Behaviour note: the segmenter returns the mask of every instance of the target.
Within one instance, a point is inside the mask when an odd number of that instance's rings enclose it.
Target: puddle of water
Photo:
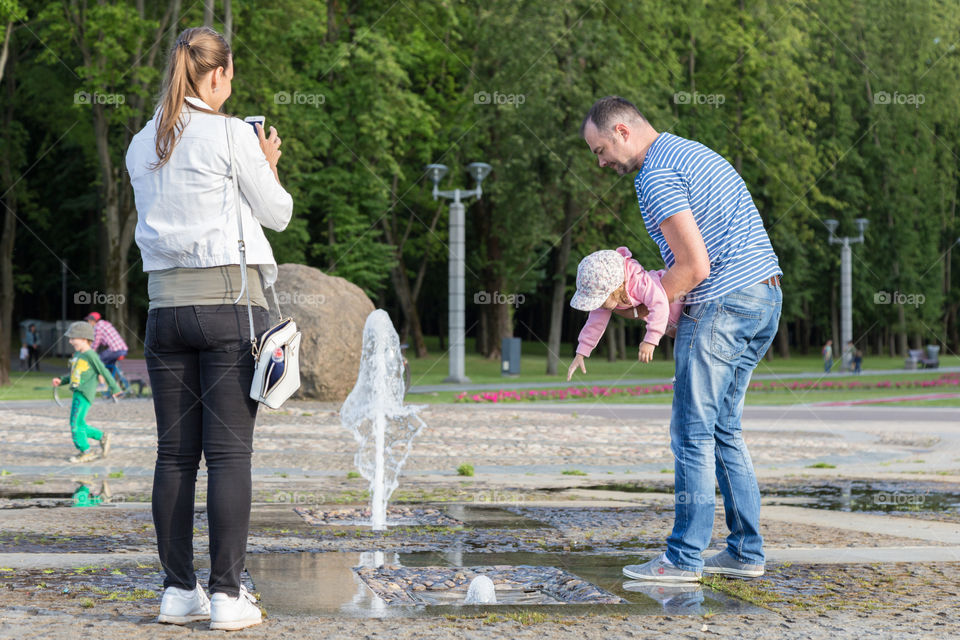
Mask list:
[[[960,514],[960,492],[945,492],[932,485],[856,481],[837,484],[828,484],[797,487],[762,489],[761,493],[765,499],[765,504],[778,505],[798,505],[811,508],[850,512],[927,512]]]
[[[517,514],[504,508],[495,506],[468,504],[437,505],[451,517],[472,528],[479,529],[487,528],[492,529],[531,529],[550,528],[547,523]]]
[[[841,511],[907,512],[960,513],[960,491],[944,491],[938,486],[919,483],[892,483],[857,481],[839,483],[789,487],[760,488],[765,504],[778,505],[793,505],[821,509]],[[585,487],[581,489],[616,491],[631,493],[672,493],[672,487],[631,483],[611,483]]]
[[[575,554],[504,553],[479,553],[453,549],[444,551],[402,554],[378,552],[347,553],[343,552],[268,554],[247,554],[247,568],[267,610],[290,615],[330,615],[371,618],[396,617],[424,617],[531,611],[558,613],[558,606],[566,614],[608,613],[612,615],[661,615],[665,613],[702,615],[709,612],[743,614],[764,612],[756,607],[699,585],[659,585],[625,580],[621,573],[622,565],[649,559],[618,556]],[[625,600],[626,604],[540,604],[460,605],[442,602],[435,605],[389,605],[375,594],[354,571],[354,567],[377,567],[386,564],[413,567],[441,566],[451,567],[532,565],[558,567]]]
[[[73,499],[73,493],[69,492],[49,492],[45,493],[27,492],[19,492],[0,490],[0,499],[19,500],[59,499]]]
[[[463,526],[474,529],[534,529],[549,528],[549,524],[515,513],[503,507],[491,505],[430,503],[419,505],[403,505],[403,510],[410,513],[410,517],[397,517],[390,509],[397,511],[398,507],[388,507],[388,527],[444,526],[457,527]],[[344,519],[326,522],[311,523],[309,516],[313,508],[307,507],[298,507],[306,516],[298,514],[296,510],[287,505],[278,505],[270,518],[264,518],[262,522],[277,521],[281,516],[285,525],[299,525],[299,529],[321,526],[339,526],[366,529],[370,527],[369,519],[359,520]],[[435,516],[426,516],[417,520],[419,511],[440,512]],[[315,510],[322,512],[328,507],[320,504]],[[330,507],[335,510],[342,510],[342,507]],[[358,508],[354,510],[360,512],[364,508]],[[260,527],[264,524],[258,521]],[[456,522],[449,522],[451,518]]]

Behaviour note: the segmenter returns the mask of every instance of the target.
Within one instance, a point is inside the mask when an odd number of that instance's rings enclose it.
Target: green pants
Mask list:
[[[73,497],[74,502],[72,506],[77,507],[86,507],[95,506],[99,504],[103,501],[103,497],[99,495],[95,495],[91,494],[90,490],[87,486],[83,485],[74,492]]]
[[[82,452],[86,452],[89,448],[88,439],[101,440],[103,435],[101,431],[87,424],[85,419],[91,404],[82,393],[74,392],[70,420],[71,432],[75,446]]]

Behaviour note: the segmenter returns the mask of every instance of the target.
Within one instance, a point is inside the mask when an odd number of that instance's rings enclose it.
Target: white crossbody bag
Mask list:
[[[238,303],[246,292],[251,349],[255,362],[255,370],[249,396],[270,408],[277,409],[300,387],[299,350],[301,335],[293,318],[283,318],[274,284],[269,285],[277,308],[279,320],[266,331],[258,340],[255,335],[251,302],[247,281],[247,273],[240,204],[240,192],[231,127],[227,119],[226,124],[230,161],[230,173],[233,184],[239,233],[238,242],[240,257],[242,290],[234,304]]]

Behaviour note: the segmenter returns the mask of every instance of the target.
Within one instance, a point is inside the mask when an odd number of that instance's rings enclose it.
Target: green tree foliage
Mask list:
[[[778,352],[814,347],[837,332],[839,250],[827,244],[826,218],[839,219],[841,233],[852,236],[856,217],[870,220],[865,244],[854,246],[854,336],[864,347],[900,351],[927,342],[958,348],[957,197],[960,7],[946,0],[728,0],[629,0],[544,2],[493,0],[381,3],[334,0],[233,1],[234,92],[224,109],[239,116],[263,113],[284,139],[280,176],[295,197],[295,217],[287,232],[269,235],[279,261],[303,262],[348,279],[392,312],[403,333],[446,330],[447,204],[432,201],[423,166],[440,161],[451,168],[441,188],[473,187],[463,168],[474,160],[494,165],[481,201],[467,205],[468,326],[482,352],[496,358],[501,337],[515,334],[547,343],[555,369],[562,341],[572,341],[584,317],[568,307],[578,260],[591,251],[625,245],[649,269],[663,266],[642,225],[630,177],[599,170],[577,131],[594,99],[616,93],[635,102],[655,128],[701,141],[726,157],[745,178],[768,229],[784,270],[785,305]],[[165,54],[175,32],[203,21],[203,6],[173,2],[0,0],[0,22],[12,25],[10,64],[16,94],[0,90],[0,109],[16,106],[3,138],[24,225],[11,246],[13,279],[29,288],[14,303],[15,312],[51,318],[59,315],[59,265],[51,256],[68,258],[73,287],[130,287],[132,329],[136,329],[146,303],[135,250],[126,256],[133,210],[122,161],[129,139],[152,114]],[[473,293],[524,294],[525,304],[473,304]],[[923,297],[923,303],[877,304],[874,296],[883,291]],[[122,104],[81,104],[75,95],[124,95]],[[223,28],[223,1],[214,3],[214,27]],[[52,234],[47,211],[71,234]],[[71,317],[88,310],[70,306]]]

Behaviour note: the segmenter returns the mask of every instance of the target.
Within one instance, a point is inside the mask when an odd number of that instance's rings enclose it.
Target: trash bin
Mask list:
[[[938,368],[939,364],[939,359],[940,345],[926,345],[927,365],[926,363],[925,368]]]
[[[514,337],[502,338],[501,353],[501,372],[503,376],[516,376],[520,374],[521,344],[521,339]]]

